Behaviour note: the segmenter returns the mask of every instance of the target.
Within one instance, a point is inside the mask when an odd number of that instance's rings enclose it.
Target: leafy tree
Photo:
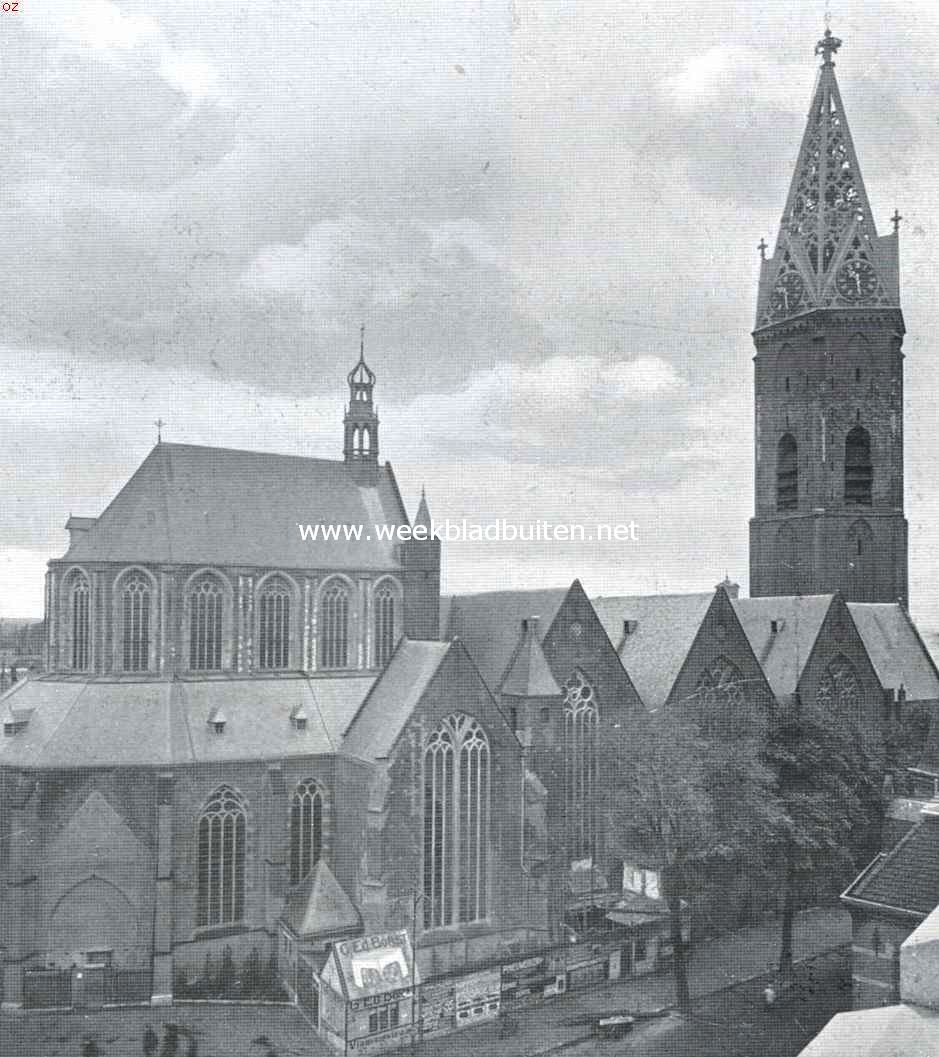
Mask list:
[[[782,810],[779,827],[770,845],[781,865],[783,896],[779,972],[784,981],[791,976],[793,959],[793,928],[799,884],[817,874],[845,875],[870,858],[884,808],[880,792],[884,762],[880,750],[859,731],[821,708],[796,702],[778,704],[770,724],[762,757],[776,775],[775,792]]]
[[[602,766],[610,778],[604,807],[612,850],[625,859],[643,858],[647,865],[660,871],[660,887],[668,910],[677,1003],[681,1012],[690,1013],[691,1002],[682,929],[682,906],[690,897],[695,868],[713,860],[732,860],[747,855],[780,825],[771,772],[760,757],[762,712],[746,702],[734,718],[734,736],[705,738],[693,710],[681,703],[608,731],[601,742]]]

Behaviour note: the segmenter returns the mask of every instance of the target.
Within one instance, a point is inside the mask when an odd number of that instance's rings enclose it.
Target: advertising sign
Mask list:
[[[350,1001],[357,1005],[374,1004],[376,1000],[384,1000],[390,997],[390,993],[406,991],[412,987],[411,973],[412,961],[409,939],[404,929],[394,932],[374,935],[341,942],[334,949]]]
[[[498,968],[475,973],[455,981],[454,986],[456,1014],[457,1023],[461,1025],[472,1022],[495,1018],[498,1014],[500,1006],[501,972]]]

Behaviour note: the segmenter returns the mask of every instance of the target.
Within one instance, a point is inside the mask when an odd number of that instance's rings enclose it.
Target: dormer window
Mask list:
[[[212,710],[208,718],[207,722],[216,735],[220,735],[224,734],[227,718],[220,707]]]
[[[301,732],[306,730],[308,725],[308,716],[302,705],[294,709],[289,718],[294,729]]]
[[[10,708],[4,719],[3,726],[3,733],[5,737],[12,737],[21,733],[27,729],[33,711],[32,709]]]

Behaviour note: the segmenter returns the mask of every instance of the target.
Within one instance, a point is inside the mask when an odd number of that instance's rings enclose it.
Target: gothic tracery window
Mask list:
[[[349,590],[343,581],[333,581],[322,593],[320,605],[320,663],[323,668],[344,668],[349,666]]]
[[[134,672],[148,671],[150,665],[151,594],[151,585],[148,579],[138,572],[133,572],[123,582],[121,588],[122,654],[123,671]]]
[[[321,787],[312,779],[307,779],[299,784],[292,798],[290,812],[290,883],[295,886],[305,877],[320,858],[323,846],[323,827],[324,799]]]
[[[777,451],[777,510],[782,511],[793,510],[797,508],[798,500],[798,449],[796,440],[791,433],[785,433],[779,440]]]
[[[731,726],[734,713],[745,701],[743,678],[738,668],[726,656],[721,656],[703,672],[698,681],[695,692],[697,700],[699,723],[703,732],[710,736],[727,732]]]
[[[223,591],[220,583],[214,576],[208,575],[201,578],[190,591],[188,600],[190,612],[189,657],[189,667],[194,670],[219,670],[222,666]]]
[[[423,884],[425,929],[483,920],[488,914],[488,853],[490,798],[490,759],[488,739],[476,719],[462,714],[453,714],[445,719],[426,741],[424,753],[424,805]]]
[[[236,923],[244,917],[247,813],[243,798],[231,786],[223,785],[217,790],[200,815],[197,832],[197,925],[201,927]]]
[[[854,667],[847,658],[840,654],[828,666],[819,683],[816,695],[817,703],[833,713],[858,722],[861,718],[861,699],[860,684]]]
[[[386,581],[379,586],[375,593],[374,606],[375,661],[376,667],[382,667],[389,661],[395,647],[395,592],[393,586]]]
[[[570,843],[569,851],[574,859],[591,858],[596,853],[597,739],[599,716],[595,689],[581,670],[576,669],[564,683],[565,781],[565,807]]]
[[[88,579],[83,573],[75,572],[70,579],[68,596],[71,627],[69,662],[71,669],[75,671],[87,671],[90,663],[90,591]]]
[[[266,581],[261,591],[258,603],[258,664],[261,669],[285,669],[289,667],[290,623],[291,595],[290,589],[286,581],[280,577],[273,577]]]

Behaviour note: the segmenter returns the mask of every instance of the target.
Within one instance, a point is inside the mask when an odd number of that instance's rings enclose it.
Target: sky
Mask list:
[[[0,19],[3,59],[0,177],[0,440],[6,453],[0,519],[0,617],[41,616],[44,563],[66,551],[68,515],[98,515],[152,447],[159,417],[165,440],[339,458],[347,373],[355,360],[362,321],[381,419],[381,457],[391,460],[412,516],[424,485],[434,518],[636,524],[635,539],[599,544],[449,543],[443,552],[446,591],[564,585],[579,576],[590,594],[708,590],[727,574],[747,588],[747,522],[752,513],[752,342],[760,237],[774,242],[814,83],[824,2],[553,0],[272,0],[255,5],[203,0],[25,0]],[[844,40],[836,70],[879,232],[899,206],[906,363],[906,489],[913,615],[939,625],[939,601],[929,598],[939,570],[939,504],[931,450],[939,371],[928,337],[939,330],[934,278],[939,142],[939,9],[927,2],[829,0],[833,31]]]

